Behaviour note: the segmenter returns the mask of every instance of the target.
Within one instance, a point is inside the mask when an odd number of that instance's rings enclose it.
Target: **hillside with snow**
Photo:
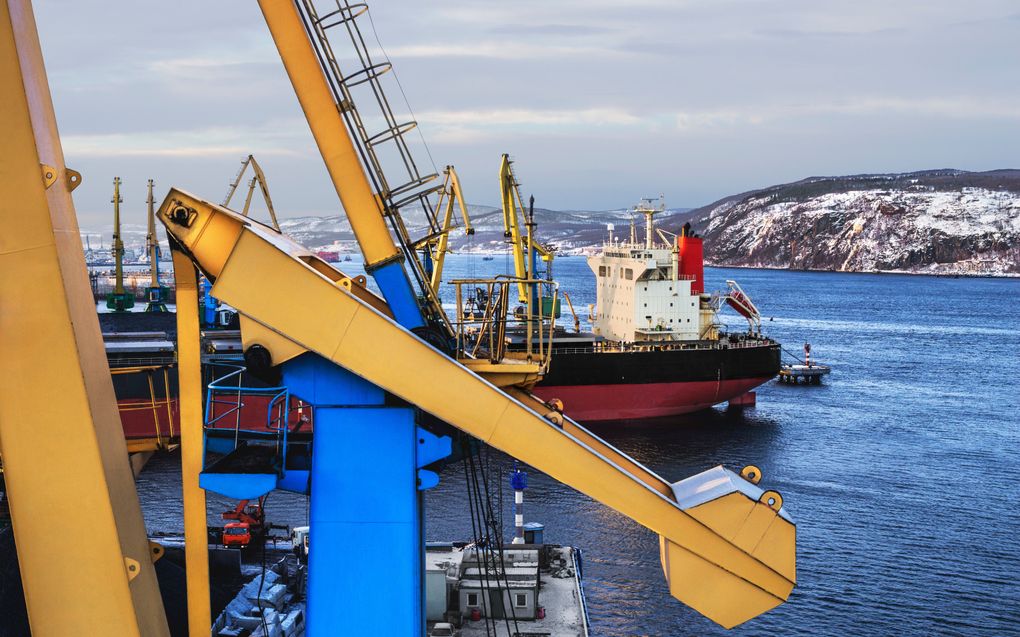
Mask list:
[[[838,271],[885,271],[938,274],[995,275],[1020,275],[1020,170],[1003,170],[977,173],[955,170],[935,170],[912,173],[811,178],[731,196],[699,209],[671,209],[657,219],[658,227],[675,232],[688,220],[705,239],[706,261],[716,265]],[[538,239],[564,253],[579,253],[599,245],[606,239],[606,224],[614,224],[618,237],[626,237],[634,215],[627,209],[600,211],[535,209]],[[282,218],[281,229],[300,243],[313,249],[328,248],[350,254],[359,250],[345,215]],[[458,216],[450,247],[459,252],[501,252],[506,250],[501,210],[493,206],[469,205],[469,215],[476,234],[467,237]],[[144,245],[145,225],[125,224],[122,232],[132,260]],[[427,234],[423,211],[405,208],[403,215],[411,237],[418,238]],[[99,254],[109,245],[108,230],[83,231],[83,241]],[[643,236],[642,223],[638,220],[637,235]]]
[[[951,169],[904,174],[843,177],[819,177],[733,196],[694,212],[694,226],[705,239],[706,260],[719,265],[839,271],[886,271],[935,274],[1020,275],[1020,171],[1008,170],[974,173]]]
[[[561,253],[575,252],[601,243],[605,238],[607,224],[615,224],[619,232],[628,228],[632,218],[631,212],[625,209],[602,211],[571,210],[557,211],[535,207],[538,240],[555,247]],[[468,213],[475,234],[468,236],[464,231],[459,212],[455,212],[455,229],[451,235],[450,244],[453,250],[465,252],[499,252],[507,249],[501,208],[482,205],[468,205]],[[344,251],[356,251],[354,236],[345,216],[297,217],[280,221],[281,229],[303,245],[315,248],[337,245]],[[402,216],[412,238],[427,235],[426,223],[423,212],[410,207],[402,210]],[[670,209],[665,216],[680,214],[689,209]]]

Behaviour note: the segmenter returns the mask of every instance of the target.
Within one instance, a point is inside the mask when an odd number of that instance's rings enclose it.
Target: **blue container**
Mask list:
[[[525,544],[544,544],[544,524],[533,522],[529,522],[524,524],[524,536]]]

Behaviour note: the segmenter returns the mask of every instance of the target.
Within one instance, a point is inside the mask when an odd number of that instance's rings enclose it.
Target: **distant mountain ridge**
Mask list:
[[[706,262],[716,265],[838,271],[886,271],[941,274],[1020,275],[1020,169],[973,172],[951,169],[939,169],[905,173],[815,177],[736,194],[697,209],[673,208],[656,218],[659,227],[675,232],[688,220],[705,239]],[[604,242],[608,224],[614,224],[616,237],[628,237],[631,221],[637,222],[637,235],[643,238],[643,225],[628,209],[557,211],[535,208],[539,241],[555,246],[561,253],[583,253]],[[280,221],[282,230],[310,249],[337,246],[343,252],[359,251],[345,215],[292,217]],[[476,234],[469,237],[458,227],[450,237],[454,251],[495,252],[506,250],[501,210],[495,206],[471,205],[467,207]],[[413,238],[425,235],[424,212],[405,208],[403,217]],[[144,243],[144,225],[126,223],[122,233],[129,247],[140,248]],[[91,233],[93,248],[99,243],[97,233]]]
[[[578,210],[558,211],[536,207],[537,240],[556,247],[559,252],[576,252],[600,244],[607,237],[607,224],[614,224],[619,237],[628,233],[632,215],[628,208],[602,211]],[[468,212],[474,232],[471,236],[465,235],[460,217],[456,215],[456,227],[451,235],[450,244],[453,250],[477,252],[498,252],[506,249],[502,211],[498,207],[482,205],[468,205]],[[326,217],[297,217],[280,221],[281,229],[301,244],[319,248],[339,242],[342,249],[355,250],[354,237],[346,217],[339,215]],[[405,209],[402,215],[412,237],[424,236],[426,224],[421,210]],[[689,212],[690,208],[674,208],[666,210],[662,217],[663,227],[672,227],[676,219]]]
[[[1005,275],[1020,273],[1020,169],[977,172],[943,169],[899,174],[876,174],[811,178],[734,195],[690,212],[694,228],[705,238],[706,260],[719,265],[841,271],[888,271],[917,273]]]

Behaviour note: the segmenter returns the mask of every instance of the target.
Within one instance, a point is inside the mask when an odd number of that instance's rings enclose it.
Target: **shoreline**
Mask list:
[[[904,270],[873,270],[869,271],[859,270],[839,270],[817,269],[794,268],[775,266],[755,265],[757,266],[724,264],[705,261],[705,267],[736,269],[761,270],[769,270],[795,272],[837,274],[858,274],[879,276],[884,275],[924,276],[935,278],[983,278],[1006,279],[1020,279],[1020,272],[1014,273],[967,273],[945,272],[923,272]]]

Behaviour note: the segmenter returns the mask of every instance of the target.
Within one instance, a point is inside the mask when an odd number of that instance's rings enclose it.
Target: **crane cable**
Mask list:
[[[485,578],[482,582],[487,594],[491,559],[491,572],[495,573],[497,583],[501,578],[509,606],[509,617],[507,613],[507,604],[503,604],[503,617],[508,635],[511,635],[510,623],[512,619],[514,626],[514,632],[519,632],[515,610],[510,594],[510,587],[505,567],[502,525],[497,526],[497,516],[493,513],[492,498],[489,487],[491,471],[491,457],[487,452],[485,465],[480,460],[476,465],[474,456],[468,446],[465,452],[465,469],[468,482],[469,502],[474,501],[472,513],[473,529],[475,517],[474,511],[477,510],[478,524],[484,531],[484,541],[487,552]],[[499,563],[492,548],[498,552]],[[503,602],[502,591],[499,598]],[[479,483],[484,486],[479,488]]]

